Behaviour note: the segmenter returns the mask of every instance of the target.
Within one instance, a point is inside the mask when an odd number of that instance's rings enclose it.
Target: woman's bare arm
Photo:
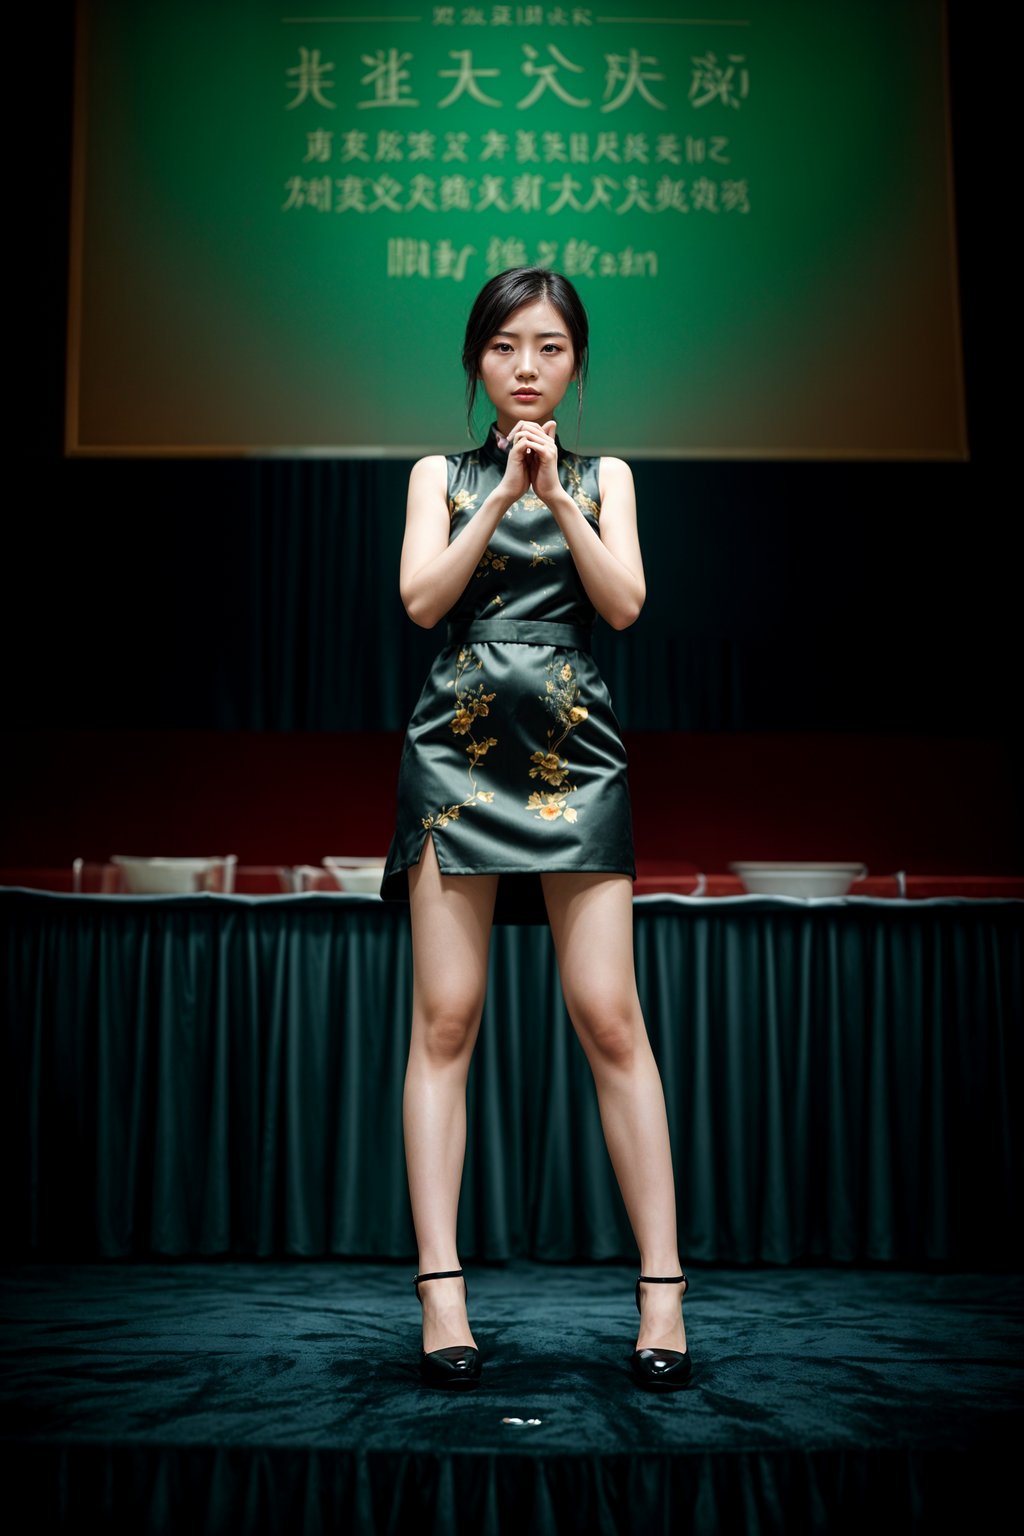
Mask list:
[[[409,617],[421,627],[432,628],[454,605],[474,573],[497,526],[515,498],[507,498],[500,485],[491,492],[449,546],[450,518],[447,496],[447,464],[443,455],[431,455],[416,461],[410,474],[405,532],[400,565],[400,595]]]
[[[600,534],[593,527],[567,492],[550,508],[564,535],[585,589],[598,613],[614,628],[623,629],[635,622],[646,600],[646,588],[637,527],[635,490],[630,466],[619,458],[601,457],[599,469],[599,486],[601,497]]]

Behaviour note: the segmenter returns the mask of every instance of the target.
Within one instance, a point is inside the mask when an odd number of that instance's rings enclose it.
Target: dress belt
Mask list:
[[[534,620],[494,619],[487,618],[459,623],[448,622],[448,644],[453,645],[473,640],[561,646],[591,652],[591,630],[587,627],[566,622]]]

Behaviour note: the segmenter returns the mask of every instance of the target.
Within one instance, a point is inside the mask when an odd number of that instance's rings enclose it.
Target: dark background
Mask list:
[[[7,521],[5,744],[10,775],[0,855],[8,865],[106,857],[111,851],[192,852],[228,842],[243,861],[386,851],[402,732],[441,636],[412,626],[399,603],[397,572],[409,465],[402,462],[65,459],[63,437],[74,6],[65,1],[26,23],[12,58],[25,165],[9,182],[20,271],[13,294],[15,465]],[[1012,319],[1000,263],[1008,196],[999,190],[998,56],[963,4],[948,7],[956,217],[970,457],[966,463],[718,461],[634,464],[649,597],[638,624],[617,635],[599,624],[595,644],[629,748],[639,855],[720,868],[732,857],[867,857],[881,866],[1010,873],[1021,869],[1021,731],[1016,703],[1019,567],[1011,551],[1011,447],[1004,328]]]

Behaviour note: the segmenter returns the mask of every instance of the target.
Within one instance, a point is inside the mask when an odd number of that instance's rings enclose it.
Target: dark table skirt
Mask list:
[[[126,897],[72,895],[1,889],[5,1029],[3,1066],[4,1250],[15,1257],[282,1256],[415,1257],[402,1132],[402,1091],[410,1027],[412,972],[408,914],[375,898],[341,895]],[[638,897],[634,903],[638,990],[666,1093],[675,1164],[681,1255],[713,1263],[833,1261],[1005,1265],[1020,1259],[1021,1139],[1011,1120],[1022,1082],[1022,901],[735,898]],[[468,1085],[468,1144],[457,1235],[462,1259],[633,1260],[637,1250],[605,1148],[591,1073],[564,1008],[549,929],[513,926],[493,929],[488,997]]]

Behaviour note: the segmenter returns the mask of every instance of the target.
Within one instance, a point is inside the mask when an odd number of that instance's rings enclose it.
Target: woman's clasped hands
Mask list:
[[[509,435],[510,448],[502,484],[516,501],[530,490],[550,507],[552,499],[564,490],[558,476],[558,449],[556,441],[557,422],[553,419],[543,424],[527,420],[519,420],[513,427]]]

